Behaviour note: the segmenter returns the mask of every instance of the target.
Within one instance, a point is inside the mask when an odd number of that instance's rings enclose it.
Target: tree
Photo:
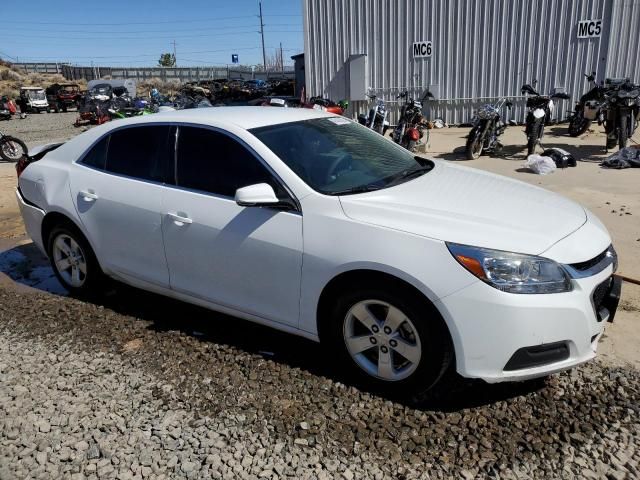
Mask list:
[[[158,62],[159,66],[166,67],[174,67],[176,64],[176,59],[174,54],[168,53],[162,53]]]

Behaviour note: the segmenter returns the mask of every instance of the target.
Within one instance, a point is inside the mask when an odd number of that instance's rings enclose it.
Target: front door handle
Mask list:
[[[100,197],[92,190],[90,189],[86,191],[81,191],[79,192],[80,194],[86,202],[91,202],[96,200]]]
[[[184,215],[180,215],[176,213],[167,213],[168,217],[169,217],[173,220],[176,225],[181,226],[185,225],[186,224],[191,224],[193,223],[192,219]]]

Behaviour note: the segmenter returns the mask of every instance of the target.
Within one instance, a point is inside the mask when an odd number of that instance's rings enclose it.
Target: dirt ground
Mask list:
[[[512,177],[562,194],[586,206],[600,218],[610,231],[620,258],[620,274],[640,280],[640,169],[610,170],[601,168],[597,163],[606,156],[602,129],[597,126],[579,138],[571,138],[565,135],[566,125],[548,127],[544,141],[544,147],[555,146],[566,149],[579,160],[577,167],[542,176],[531,173],[522,168],[526,156],[523,127],[509,127],[501,140],[505,147],[500,157],[483,156],[473,161],[465,161],[463,148],[468,128],[450,128],[433,130],[425,156],[463,162],[465,165]],[[640,369],[640,287],[624,281],[622,302],[615,323],[609,326],[600,348],[601,358],[615,364],[631,364]],[[14,195],[16,180],[14,166],[0,162],[0,270],[3,264],[2,253],[20,244],[28,244]],[[32,116],[22,122],[16,120],[0,124],[0,130],[14,134],[31,129],[27,139],[29,146],[66,138],[80,132],[66,126],[75,118],[73,113]],[[30,263],[40,268],[47,268],[41,258],[29,258]],[[0,272],[0,285],[12,281]],[[39,255],[35,249],[26,249],[35,257]],[[47,130],[52,123],[58,124],[51,130]]]

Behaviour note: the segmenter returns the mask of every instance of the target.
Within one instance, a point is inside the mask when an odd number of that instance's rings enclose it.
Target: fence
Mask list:
[[[174,81],[181,82],[228,78],[240,78],[244,80],[256,79],[267,80],[273,78],[294,78],[293,66],[286,66],[283,71],[255,71],[248,67],[209,66],[197,67],[120,67],[98,66],[77,66],[61,63],[17,63],[13,64],[28,73],[62,74],[68,80],[90,80],[102,78],[108,76],[114,79],[134,79],[138,81],[153,78],[159,78],[166,81]]]

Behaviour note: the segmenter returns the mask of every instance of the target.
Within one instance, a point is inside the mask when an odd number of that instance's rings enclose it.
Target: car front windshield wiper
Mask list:
[[[363,185],[350,188],[338,191],[328,192],[327,191],[327,195],[337,196],[344,195],[369,192],[378,190],[382,187],[378,185],[368,184],[367,185]]]
[[[423,175],[433,169],[433,164],[426,164],[428,165],[423,165],[402,171],[392,177],[386,186],[391,186],[400,184],[405,182],[409,180]]]

